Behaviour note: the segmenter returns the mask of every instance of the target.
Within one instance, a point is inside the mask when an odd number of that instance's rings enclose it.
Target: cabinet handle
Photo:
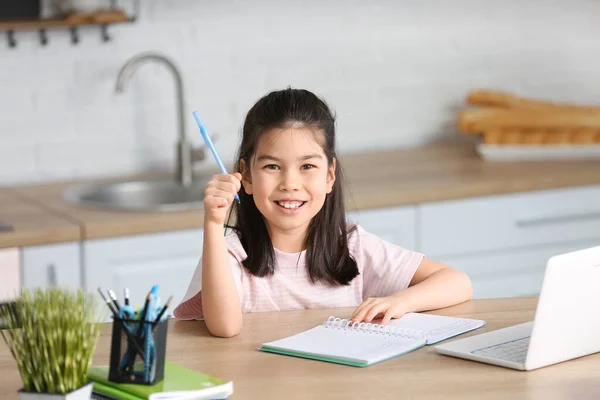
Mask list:
[[[587,213],[583,213],[566,215],[552,216],[543,216],[531,218],[520,219],[515,222],[518,227],[527,227],[558,223],[574,221],[583,221],[593,219],[600,219],[600,212],[589,212]]]
[[[47,275],[49,287],[56,287],[57,283],[56,268],[54,264],[49,264],[47,268]]]

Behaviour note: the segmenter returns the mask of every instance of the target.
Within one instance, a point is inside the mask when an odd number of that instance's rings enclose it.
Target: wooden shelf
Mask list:
[[[108,25],[123,23],[133,23],[136,19],[138,14],[131,16],[124,11],[119,9],[105,9],[92,12],[73,12],[62,18],[38,19],[8,20],[0,21],[0,31],[6,31],[9,47],[14,48],[17,44],[14,36],[16,31],[35,30],[39,31],[41,45],[45,45],[49,42],[46,31],[52,29],[69,29],[71,33],[71,42],[76,45],[79,41],[78,28],[88,26],[98,26],[101,28],[102,38],[105,42],[110,40],[107,30]]]
[[[32,30],[45,29],[62,28],[109,24],[124,23],[134,22],[135,18],[124,15],[119,16],[115,14],[112,18],[103,18],[105,17],[95,18],[91,17],[86,19],[83,18],[79,19],[74,18],[52,19],[23,20],[5,21],[0,21],[0,30],[6,31],[7,30]]]

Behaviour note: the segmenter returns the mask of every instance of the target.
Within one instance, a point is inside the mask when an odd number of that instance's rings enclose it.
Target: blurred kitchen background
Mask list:
[[[202,149],[203,143],[191,113],[198,109],[226,164],[231,167],[245,113],[264,93],[289,86],[309,89],[324,97],[338,114],[338,144],[352,190],[349,217],[382,238],[463,270],[472,277],[476,298],[538,295],[549,256],[600,244],[600,116],[600,108],[584,111],[590,125],[581,130],[579,113],[569,114],[575,125],[549,131],[554,143],[584,140],[576,151],[590,152],[592,160],[569,161],[570,146],[550,149],[567,150],[566,159],[536,163],[511,161],[496,163],[480,159],[471,146],[472,138],[457,131],[457,117],[470,91],[483,88],[559,103],[600,106],[600,0],[429,0],[284,0],[143,0],[135,22],[108,25],[106,43],[98,26],[80,27],[75,45],[69,27],[47,30],[45,47],[37,30],[14,30],[12,37],[0,26],[0,301],[13,299],[20,289],[66,285],[95,291],[99,286],[121,294],[127,286],[133,299],[142,299],[152,285],[160,281],[163,300],[173,293],[176,303],[182,298],[202,251],[202,210],[141,210],[146,202],[162,206],[174,199],[183,205],[202,204],[201,180],[197,192],[169,187],[95,187],[90,198],[109,208],[67,202],[64,196],[75,181],[82,184],[141,173],[175,170],[179,120],[174,76],[163,64],[145,63],[126,83],[124,93],[116,93],[117,75],[128,59],[148,51],[169,57],[181,73],[184,93],[183,122],[193,146]],[[109,1],[67,1],[81,12],[114,3]],[[216,168],[210,152],[194,166],[198,176]],[[529,139],[548,133],[529,128],[515,133]],[[544,108],[533,120],[544,124],[552,109]],[[134,11],[136,0],[113,2]],[[438,142],[455,142],[453,146],[429,147]],[[496,141],[499,133],[491,129],[489,137]]]
[[[338,113],[340,150],[346,152],[421,145],[440,138],[455,138],[455,117],[467,91],[479,87],[490,87],[541,98],[582,103],[600,103],[600,91],[597,84],[600,67],[600,47],[598,21],[600,2],[593,0],[512,0],[485,2],[476,0],[398,1],[320,1],[144,0],[136,23],[110,26],[108,32],[113,39],[104,44],[96,27],[81,29],[79,45],[71,45],[69,29],[48,30],[48,45],[41,47],[38,32],[15,32],[16,48],[10,50],[4,36],[0,36],[0,184],[25,183],[129,173],[174,165],[177,128],[174,79],[162,65],[143,65],[121,95],[115,93],[115,81],[120,68],[132,55],[150,50],[168,55],[182,71],[186,96],[185,123],[192,141],[202,144],[190,110],[199,109],[224,159],[232,161],[245,111],[265,92],[288,85],[308,88],[324,96]],[[91,8],[108,2],[87,0],[74,5]]]

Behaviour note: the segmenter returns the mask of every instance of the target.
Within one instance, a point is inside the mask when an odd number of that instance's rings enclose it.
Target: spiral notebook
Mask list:
[[[304,332],[275,341],[263,344],[259,349],[263,351],[360,367],[365,367],[410,352],[426,345],[430,345],[473,330],[485,325],[486,321],[473,319],[451,317],[417,313],[409,313],[399,319],[393,320],[386,325],[371,323],[351,324],[348,319],[342,319],[331,316],[320,325]]]

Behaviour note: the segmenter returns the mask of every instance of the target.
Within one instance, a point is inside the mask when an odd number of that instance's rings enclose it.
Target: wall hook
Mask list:
[[[14,31],[12,30],[8,30],[7,33],[7,38],[9,46],[12,48],[16,47],[17,44],[14,38]]]
[[[40,29],[39,32],[40,39],[40,43],[44,46],[46,46],[48,42],[48,40],[47,33],[45,29]]]
[[[72,26],[70,27],[71,37],[71,41],[73,45],[78,44],[80,40],[78,34],[77,28],[76,26]]]
[[[102,40],[105,42],[107,42],[111,40],[111,37],[108,33],[108,26],[105,24],[101,26],[101,30]]]

